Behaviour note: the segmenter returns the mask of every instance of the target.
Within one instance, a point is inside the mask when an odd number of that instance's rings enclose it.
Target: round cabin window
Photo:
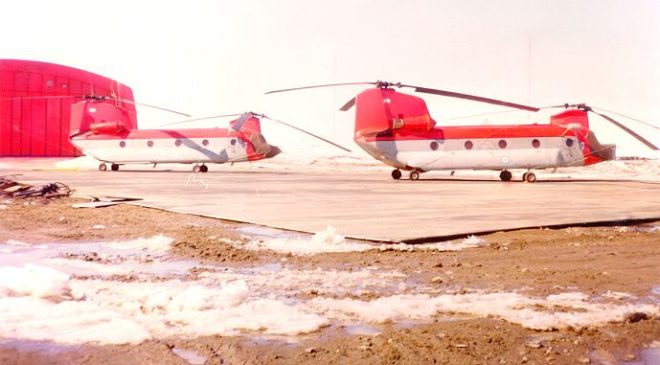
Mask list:
[[[466,141],[464,144],[465,149],[470,150],[473,148],[473,142],[471,141]]]
[[[535,148],[539,148],[541,144],[539,140],[538,139],[534,139],[532,142],[532,146]]]
[[[505,149],[507,146],[507,142],[504,140],[500,140],[498,143],[499,148],[501,149]]]
[[[433,140],[430,144],[430,149],[434,151],[438,150],[439,146],[438,142],[434,141]]]
[[[571,148],[574,144],[574,140],[570,138],[568,139],[567,139],[565,143],[567,147]]]
[[[181,140],[177,139],[175,142],[175,146],[179,147],[182,143]]]
[[[208,146],[209,143],[208,140],[204,139],[202,142],[203,146]]]
[[[154,142],[150,140],[150,141],[147,142],[147,146],[149,147],[153,147],[154,143]]]
[[[124,141],[120,141],[119,145],[122,149],[123,148],[126,146],[126,142]]]

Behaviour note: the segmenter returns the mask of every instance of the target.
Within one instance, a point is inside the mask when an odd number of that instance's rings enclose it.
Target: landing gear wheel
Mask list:
[[[522,181],[524,182],[526,181],[528,172],[524,172],[526,173],[523,173],[522,177]]]
[[[511,181],[512,177],[512,173],[507,170],[502,170],[499,176],[502,181]]]
[[[409,175],[410,180],[417,181],[415,180],[419,180],[420,175],[418,171],[411,171]]]
[[[209,172],[208,171],[208,167],[204,165],[203,165],[199,167],[199,171],[203,173]]]
[[[530,172],[526,173],[523,176],[524,181],[525,181],[529,183],[534,183],[536,180],[536,176],[534,173]]]
[[[391,175],[393,179],[397,180],[401,178],[402,174],[402,172],[398,169],[396,169],[392,171]]]
[[[107,165],[105,163],[101,163],[98,167],[99,171],[106,171],[107,169]]]
[[[194,165],[192,171],[195,173],[200,172],[200,166],[198,165]]]
[[[114,171],[118,171],[119,169],[119,165],[113,163],[111,166],[111,170]]]

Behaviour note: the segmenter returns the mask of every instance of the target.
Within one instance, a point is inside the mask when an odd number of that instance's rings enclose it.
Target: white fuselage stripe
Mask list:
[[[565,166],[577,166],[584,165],[584,155],[580,144],[575,137],[525,137],[523,138],[501,138],[434,140],[410,140],[357,142],[366,151],[378,159],[390,165],[400,168],[408,167],[426,171],[431,170],[456,169],[482,169],[547,168]],[[503,148],[499,147],[500,140],[504,140],[507,145]],[[533,140],[538,140],[538,147],[533,146]],[[466,148],[466,144],[471,145],[471,149]]]
[[[219,163],[239,161],[246,161],[248,156],[245,142],[239,138],[226,137],[222,138],[179,138],[180,144],[176,145],[177,140],[168,138],[164,139],[99,139],[93,140],[73,139],[72,143],[86,154],[103,161],[117,163],[191,163],[204,162]],[[206,146],[203,141],[207,141]]]

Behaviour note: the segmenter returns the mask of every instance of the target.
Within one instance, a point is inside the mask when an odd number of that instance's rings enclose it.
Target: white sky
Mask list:
[[[568,102],[585,102],[660,125],[660,0],[473,0],[453,1],[431,0],[340,0],[330,1],[278,0],[108,1],[4,1],[1,27],[0,58],[30,59],[57,63],[92,71],[115,79],[132,87],[137,101],[164,106],[197,115],[221,114],[253,110],[301,126],[351,147],[353,112],[343,113],[336,110],[362,88],[350,87],[265,96],[264,91],[303,85],[384,79],[542,106]],[[433,117],[442,125],[445,118],[502,110],[498,107],[425,95]],[[620,153],[645,149],[594,116],[591,125],[602,141],[619,143]],[[266,132],[284,149],[311,142],[279,128],[267,127]],[[518,112],[488,116],[489,122],[546,122],[549,116]],[[142,127],[155,127],[176,117],[140,108],[139,122]],[[660,145],[660,131],[631,122],[632,127]],[[214,120],[206,125],[226,125]],[[468,119],[478,123],[486,117]]]

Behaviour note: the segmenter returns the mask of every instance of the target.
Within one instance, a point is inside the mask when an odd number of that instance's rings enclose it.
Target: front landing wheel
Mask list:
[[[114,164],[114,162],[111,166],[111,170],[113,171],[117,171],[119,170],[119,166],[118,164]]]
[[[410,180],[414,180],[413,181],[419,180],[420,174],[418,171],[411,171],[409,175]]]
[[[100,163],[98,167],[99,171],[106,171],[107,169],[107,165],[104,163]]]
[[[402,172],[398,169],[396,169],[392,171],[391,175],[393,179],[397,180],[401,178],[402,174]]]

